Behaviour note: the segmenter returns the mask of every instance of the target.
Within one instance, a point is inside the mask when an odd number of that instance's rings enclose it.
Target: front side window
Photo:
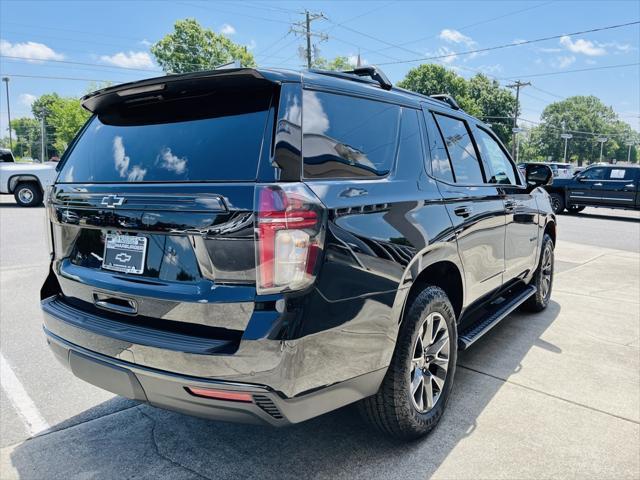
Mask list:
[[[481,128],[476,129],[476,140],[482,157],[485,163],[490,167],[491,171],[487,183],[508,184],[515,185],[519,182],[516,181],[515,171],[511,162],[498,143],[490,134]]]
[[[456,183],[467,184],[482,184],[484,181],[482,172],[476,151],[471,138],[471,134],[465,121],[438,114],[434,114],[445,142],[446,147],[450,158]]]
[[[383,177],[389,173],[393,165],[396,153],[399,122],[401,108],[397,105],[343,95],[305,90],[303,94],[303,140],[304,178],[338,178]]]
[[[603,180],[605,175],[605,170],[607,169],[603,168],[596,167],[594,168],[590,168],[584,171],[582,175],[582,177],[588,180]]]

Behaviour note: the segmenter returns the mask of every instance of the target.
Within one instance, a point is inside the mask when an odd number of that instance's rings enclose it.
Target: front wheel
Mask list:
[[[456,367],[457,349],[457,331],[454,310],[445,292],[438,287],[430,286],[425,289],[413,300],[402,323],[395,350],[388,371],[378,392],[373,396],[362,400],[359,405],[362,414],[366,420],[384,433],[402,439],[414,439],[425,435],[435,428],[443,414],[451,391]]]
[[[560,194],[556,193],[551,193],[550,196],[550,201],[552,209],[555,214],[560,214],[565,208],[565,203],[564,199]]]
[[[553,284],[554,262],[554,245],[553,241],[549,235],[545,234],[543,238],[540,261],[539,265],[532,279],[530,284],[536,287],[536,293],[530,297],[523,303],[522,308],[527,311],[536,312],[541,311],[547,307],[550,299]]]
[[[37,184],[29,182],[24,182],[17,185],[14,191],[14,197],[17,204],[23,207],[31,207],[41,205],[43,196],[42,192]]]

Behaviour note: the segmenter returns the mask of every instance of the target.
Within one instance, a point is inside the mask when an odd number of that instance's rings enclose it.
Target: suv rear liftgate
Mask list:
[[[301,421],[376,392],[384,373],[383,364],[372,375],[372,364],[363,364],[361,372],[349,366],[331,376],[353,381],[302,395],[323,386],[321,368],[301,359],[308,354],[294,341],[301,309],[297,309],[295,292],[284,301],[283,292],[301,290],[313,283],[322,250],[327,215],[320,201],[302,183],[277,183],[271,162],[277,118],[291,113],[281,105],[300,101],[282,94],[289,86],[249,69],[164,78],[106,89],[86,98],[83,105],[94,113],[62,162],[58,181],[50,194],[48,205],[53,246],[51,272],[42,290],[46,335],[55,353],[77,376],[119,394],[165,407],[214,418],[281,423]],[[322,352],[312,339],[308,351]],[[296,156],[295,142],[286,155]],[[311,406],[304,400],[315,396]]]

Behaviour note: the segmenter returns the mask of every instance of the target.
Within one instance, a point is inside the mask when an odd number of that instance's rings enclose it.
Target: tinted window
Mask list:
[[[403,108],[398,156],[398,160],[399,164],[407,164],[412,163],[419,164],[422,170],[423,158],[423,153],[421,140],[420,127],[417,111],[407,108]]]
[[[400,106],[341,95],[309,91],[303,91],[303,140],[304,176],[308,178],[367,177],[385,176],[392,168],[395,156],[400,112]]]
[[[609,170],[608,179],[615,180],[622,180],[630,178],[630,171],[626,169],[620,168],[613,168]]]
[[[142,106],[123,106],[121,110],[94,117],[87,126],[66,160],[59,177],[59,182],[164,182],[232,180],[255,180],[270,101],[270,92],[244,91],[204,95],[194,98],[169,102],[157,102]]]
[[[428,136],[429,148],[431,155],[431,164],[433,176],[439,179],[450,182],[454,181],[449,158],[441,135],[434,121],[427,116]]]
[[[491,174],[489,175],[488,183],[509,184],[515,185],[517,183],[514,169],[512,164],[496,140],[487,132],[480,128],[476,129],[476,141],[485,164],[489,166],[491,170]]]
[[[445,142],[453,168],[454,178],[457,183],[470,184],[479,184],[484,183],[484,181],[481,169],[468,127],[464,121],[439,114],[433,114],[436,118]]]
[[[0,162],[14,162],[14,159],[11,153],[12,152],[4,151],[2,152],[0,152]]]
[[[583,177],[590,180],[600,180],[604,179],[606,169],[601,167],[593,167],[595,168],[590,168],[585,170],[582,174],[582,178]]]

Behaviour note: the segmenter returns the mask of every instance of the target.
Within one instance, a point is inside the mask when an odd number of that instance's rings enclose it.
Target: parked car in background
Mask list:
[[[595,207],[620,208],[625,209],[640,209],[640,195],[639,191],[640,179],[640,167],[636,166],[601,164],[599,165],[591,165],[570,179],[554,179],[553,184],[545,186],[551,197],[551,203],[555,213],[562,213],[565,209],[570,213],[578,213],[588,206]]]
[[[571,178],[573,175],[573,167],[571,163],[549,162],[544,163],[549,166],[552,170],[554,178]]]
[[[47,187],[52,185],[57,175],[55,164],[41,163],[34,163],[16,162],[11,150],[5,149],[0,149],[0,194],[13,194],[18,205],[25,207],[31,207],[39,205],[42,203],[44,191]]]
[[[41,290],[45,335],[54,354],[77,376],[107,390],[157,406],[209,418],[280,426],[300,422],[357,401],[365,418],[386,434],[409,440],[430,432],[441,419],[452,390],[458,350],[468,348],[517,307],[539,312],[548,305],[552,289],[556,227],[545,185],[553,178],[548,165],[531,165],[522,177],[502,144],[487,125],[462,111],[450,96],[432,98],[397,89],[374,66],[344,72],[238,69],[165,76],[103,89],[85,97],[81,104],[94,115],[67,151],[47,204],[52,236],[50,272]]]

